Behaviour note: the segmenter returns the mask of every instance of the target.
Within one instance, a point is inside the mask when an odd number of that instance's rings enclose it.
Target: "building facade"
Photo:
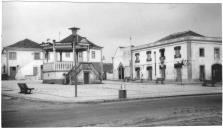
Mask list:
[[[112,57],[113,69],[113,79],[115,80],[119,80],[123,79],[127,77],[131,77],[132,72],[131,67],[131,49],[135,46],[129,46],[127,47],[118,47],[113,58]]]
[[[8,79],[41,79],[42,75],[41,70],[43,62],[43,54],[42,49],[39,45],[39,44],[33,41],[28,39],[25,39],[9,46],[3,48],[2,53],[2,76],[8,76]]]
[[[132,69],[133,79],[144,79],[150,81],[154,80],[158,78],[163,78],[168,81],[180,81],[186,82],[207,80],[211,80],[222,81],[222,63],[221,65],[222,42],[221,38],[207,37],[196,33],[192,31],[184,31],[186,32],[181,32],[169,35],[153,43],[151,43],[134,47],[131,52],[132,58],[132,64],[133,62]]]

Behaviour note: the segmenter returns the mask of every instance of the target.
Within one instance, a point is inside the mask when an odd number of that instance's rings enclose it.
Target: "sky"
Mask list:
[[[139,3],[85,3],[63,2],[2,2],[2,45],[3,47],[17,42],[26,38],[30,39],[38,43],[45,42],[47,39],[59,41],[72,33],[68,28],[75,26],[80,28],[78,34],[85,37],[89,40],[98,45],[103,47],[103,54],[105,57],[105,62],[111,62],[116,50],[119,46],[140,45],[150,43],[160,39],[161,38],[173,33],[190,30],[206,36],[215,37],[222,37],[222,13],[221,4],[163,4]]]

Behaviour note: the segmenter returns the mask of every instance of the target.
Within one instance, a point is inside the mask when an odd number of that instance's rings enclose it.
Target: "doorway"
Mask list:
[[[136,69],[135,67],[136,75],[136,79],[140,79],[140,68],[138,66]]]
[[[176,64],[174,64],[174,66],[176,73],[176,82],[181,82],[182,80],[182,65],[178,63]]]
[[[148,76],[148,80],[152,80],[152,67],[150,65],[148,68],[147,66]]]
[[[16,67],[10,67],[10,79],[11,79],[15,80],[16,72]]]
[[[175,68],[176,70],[176,81],[179,82],[182,80],[182,71],[180,67]]]
[[[84,72],[84,84],[89,84],[89,72]]]
[[[200,81],[204,81],[205,79],[205,66],[204,65],[200,65]]]
[[[124,79],[124,68],[121,64],[118,69],[119,80],[120,79]]]
[[[42,81],[43,77],[43,65],[40,66],[41,72],[40,80],[41,79]]]
[[[222,65],[220,64],[215,64],[213,65],[212,66],[212,80],[216,81],[217,82],[223,81],[222,80]]]
[[[166,66],[167,65],[161,65],[160,68],[160,72],[161,78],[165,79],[166,73],[165,74]]]

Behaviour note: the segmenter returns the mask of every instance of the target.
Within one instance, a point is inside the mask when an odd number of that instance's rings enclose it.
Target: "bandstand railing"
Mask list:
[[[43,71],[69,71],[74,66],[74,62],[70,61],[65,61],[61,62],[57,62],[53,63],[55,62],[49,63],[44,63],[43,66]]]

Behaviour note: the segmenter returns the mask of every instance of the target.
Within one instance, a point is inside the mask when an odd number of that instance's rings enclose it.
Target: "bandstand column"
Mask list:
[[[87,62],[89,62],[90,49],[89,47],[90,47],[88,44],[87,56]]]
[[[54,62],[53,67],[54,65],[54,71],[56,68],[56,61],[57,59],[56,54],[55,41],[54,39],[53,42],[53,50],[54,58]]]
[[[60,51],[60,62],[62,62],[62,51]]]

